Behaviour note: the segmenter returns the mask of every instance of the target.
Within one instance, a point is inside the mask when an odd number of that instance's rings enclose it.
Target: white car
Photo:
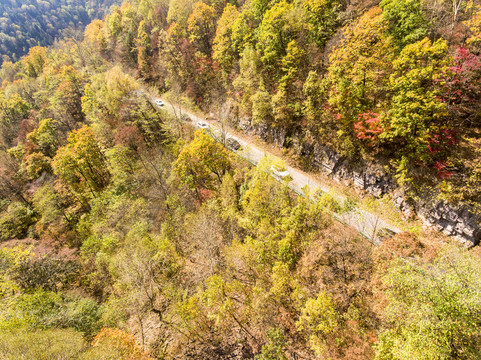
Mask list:
[[[283,171],[274,165],[271,165],[270,169],[274,175],[275,176],[280,179],[284,179],[290,175],[288,171],[286,170]]]
[[[160,99],[155,99],[154,102],[155,105],[159,107],[163,107],[164,106],[164,102]]]
[[[197,122],[197,127],[201,129],[209,129],[209,125],[206,122],[200,121]]]

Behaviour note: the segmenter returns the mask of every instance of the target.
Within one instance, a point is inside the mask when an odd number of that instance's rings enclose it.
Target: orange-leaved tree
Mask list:
[[[93,351],[91,355],[108,355],[109,358],[114,358],[110,356],[117,356],[118,359],[133,360],[152,360],[147,351],[144,351],[138,343],[133,335],[125,331],[119,329],[103,328],[94,338],[92,345],[97,352]]]
[[[203,130],[198,130],[195,134],[194,140],[183,148],[174,164],[174,168],[182,183],[186,185],[196,192],[197,196],[200,201],[200,189],[215,190],[217,186],[221,184],[223,176],[231,165],[230,157],[228,151],[220,144],[216,142]]]

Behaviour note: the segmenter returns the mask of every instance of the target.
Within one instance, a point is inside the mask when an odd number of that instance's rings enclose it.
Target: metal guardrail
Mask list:
[[[339,217],[336,213],[331,211],[326,207],[322,205],[321,210],[323,211],[343,225],[352,228],[352,225],[347,223]],[[380,244],[366,234],[361,231],[356,229],[359,234],[368,240],[373,244],[377,246]],[[245,155],[241,153],[236,151],[231,151],[248,161],[251,165],[256,166],[258,165],[254,161],[250,159]],[[300,196],[304,198],[308,198],[311,201],[315,201],[307,197],[305,193],[293,187],[288,187],[293,191]],[[278,181],[280,182],[282,181],[275,176],[269,170],[263,170],[268,174]],[[213,138],[214,140],[224,145],[214,137]]]
[[[217,142],[224,146],[225,148],[246,160],[253,166],[257,166],[257,163],[256,163],[245,155],[240,152],[231,149],[224,144],[220,139],[216,137],[213,130],[206,131],[206,129],[202,129]],[[321,210],[323,211],[340,223],[348,227],[355,228],[354,226],[346,222],[336,213],[330,210],[326,207],[322,205]],[[357,232],[359,234],[378,247],[379,243],[376,241],[375,237],[373,238],[362,231],[358,229],[355,229]],[[308,198],[305,193],[293,187],[290,186],[288,187],[298,195],[304,198]],[[277,178],[276,176],[267,170],[263,170],[278,181],[281,182],[282,180]],[[184,110],[185,113],[192,117],[197,118],[197,116],[193,116]],[[188,124],[196,128],[194,122]],[[316,201],[313,199],[308,199],[311,201]],[[165,107],[164,110],[169,111]],[[374,233],[376,234],[376,228]]]

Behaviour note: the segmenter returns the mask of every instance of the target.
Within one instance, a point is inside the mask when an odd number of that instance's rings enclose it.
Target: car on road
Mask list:
[[[213,113],[212,112],[210,113],[206,116],[206,120],[211,121],[215,121],[217,120]]]
[[[192,119],[188,116],[186,114],[182,114],[180,117],[181,121],[188,122],[192,121]]]
[[[279,168],[279,167],[275,165],[271,165],[270,169],[274,176],[280,180],[283,180],[289,177],[290,174],[289,173],[286,169]]]
[[[197,127],[201,129],[209,129],[209,125],[206,122],[200,121],[197,122]]]
[[[155,99],[154,101],[154,105],[159,106],[157,107],[162,107],[164,106],[164,102],[160,99]]]
[[[232,149],[230,150],[236,151],[241,147],[240,143],[235,139],[231,137],[230,137],[226,139],[226,144],[227,148]]]
[[[388,228],[384,227],[377,232],[377,239],[378,241],[382,241],[390,238],[397,234],[396,233],[396,232]]]

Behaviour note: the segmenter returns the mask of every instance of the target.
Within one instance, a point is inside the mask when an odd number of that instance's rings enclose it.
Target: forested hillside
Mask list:
[[[227,106],[231,109],[230,124],[237,126],[247,123],[284,148],[293,156],[308,165],[315,144],[327,145],[353,162],[376,160],[415,198],[426,185],[441,197],[455,203],[469,204],[479,210],[481,171],[479,130],[481,125],[481,50],[480,5],[477,1],[385,0],[380,2],[328,0],[227,2],[161,1],[141,1],[142,15],[134,15],[128,7],[114,11],[105,21],[92,23],[86,35],[104,55],[138,71],[139,75],[164,90],[185,94],[198,106],[210,111]]]
[[[30,48],[37,45],[44,46],[52,45],[55,39],[59,37],[66,28],[82,31],[84,27],[93,20],[104,16],[112,5],[121,3],[120,1],[110,0],[49,0],[45,1],[29,0],[1,0],[0,5],[0,57],[7,56],[15,61],[27,53]]]
[[[306,165],[309,146],[316,142],[329,145],[353,161],[383,161],[407,192],[427,185],[451,201],[479,205],[481,174],[480,120],[481,72],[481,7],[477,2],[416,0],[350,1],[322,0],[229,2],[225,1],[135,0],[114,8],[104,20],[95,20],[85,28],[84,39],[63,39],[50,48],[34,46],[18,62],[4,61],[0,70],[0,353],[1,359],[283,359],[407,360],[411,359],[481,359],[481,254],[478,246],[466,250],[440,234],[420,227],[385,239],[379,247],[329,216],[328,210],[348,211],[353,205],[324,195],[309,201],[289,191],[288,180],[278,181],[269,174],[271,163],[266,157],[256,168],[201,130],[195,131],[185,117],[153,105],[152,99],[160,94],[189,109],[208,112],[233,128],[247,121],[276,135],[286,153]]]

